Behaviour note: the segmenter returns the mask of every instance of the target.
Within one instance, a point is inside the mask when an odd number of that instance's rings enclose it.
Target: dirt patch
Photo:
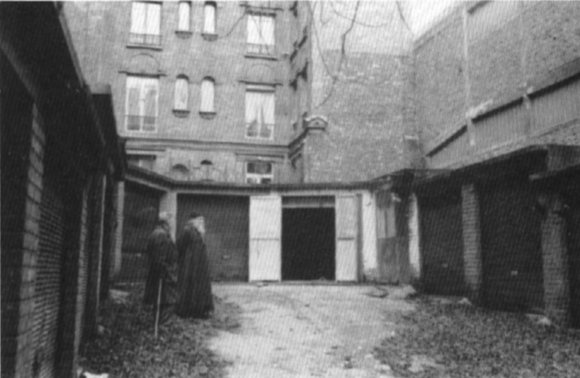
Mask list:
[[[580,335],[579,331],[540,326],[521,314],[490,311],[467,305],[462,305],[453,300],[443,301],[425,297],[418,301],[417,311],[403,315],[393,314],[391,320],[399,324],[399,328],[393,337],[386,338],[375,352],[377,358],[392,367],[397,376],[406,377],[577,377],[580,371]]]
[[[204,320],[182,319],[174,315],[166,324],[160,327],[158,339],[154,338],[153,329],[153,315],[150,308],[146,308],[141,304],[143,292],[142,285],[136,285],[113,293],[112,298],[104,304],[100,315],[101,334],[83,345],[81,352],[80,365],[84,370],[94,373],[109,373],[110,377],[222,377],[227,363],[208,348],[207,340],[217,334],[218,330],[231,331],[240,327],[238,317],[240,310],[236,305],[216,298],[215,303],[216,310],[212,319]]]
[[[225,368],[228,377],[256,377],[391,377],[389,367],[374,358],[372,350],[397,327],[386,320],[389,313],[403,313],[413,310],[413,305],[404,300],[389,300],[389,295],[369,296],[369,291],[376,290],[369,286],[255,285],[221,285],[213,286],[216,294],[228,302],[233,302],[241,308],[240,327],[231,332],[221,330],[210,342],[211,349],[218,355],[232,363]]]

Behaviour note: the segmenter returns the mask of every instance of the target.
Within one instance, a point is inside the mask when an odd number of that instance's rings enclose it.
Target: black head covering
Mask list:
[[[203,214],[198,213],[194,211],[195,212],[190,213],[189,219],[192,220],[196,219],[203,216],[201,215]]]

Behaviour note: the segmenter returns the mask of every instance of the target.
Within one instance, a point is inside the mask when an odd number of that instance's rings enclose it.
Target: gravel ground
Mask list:
[[[293,377],[362,378],[392,377],[390,369],[375,359],[372,351],[388,335],[396,329],[396,325],[387,321],[387,316],[412,311],[414,306],[404,300],[396,298],[398,294],[405,294],[401,288],[391,288],[388,293],[372,286],[358,285],[333,285],[283,284],[270,285],[236,284],[222,284],[214,286],[214,292],[223,299],[234,303],[241,308],[240,328],[233,332],[221,331],[210,340],[211,350],[232,363],[226,367],[227,376],[238,378],[289,378]]]
[[[153,317],[151,308],[145,308],[141,303],[143,292],[142,285],[122,289],[128,291],[113,291],[113,300],[107,301],[101,310],[100,322],[101,328],[100,335],[84,345],[81,351],[80,366],[85,370],[92,373],[108,373],[110,378],[133,377],[137,378],[158,377],[223,377],[227,362],[207,348],[207,341],[220,330],[232,330],[239,327],[238,318],[239,308],[218,298],[215,302],[216,310],[214,316],[207,320],[182,319],[174,315],[166,324],[160,326],[159,337],[155,340],[153,332]]]
[[[391,367],[396,375],[402,377],[524,377],[528,378],[535,377],[549,378],[566,377],[575,378],[580,377],[580,331],[540,326],[521,314],[491,311],[467,305],[458,304],[456,300],[438,300],[434,298],[422,298],[417,300],[417,311],[400,316],[392,314],[391,321],[396,322],[399,328],[391,337],[385,338],[380,347],[375,349],[375,357]]]

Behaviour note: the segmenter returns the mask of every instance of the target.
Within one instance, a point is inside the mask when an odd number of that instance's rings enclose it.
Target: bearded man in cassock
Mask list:
[[[209,262],[206,245],[204,241],[205,231],[205,219],[199,214],[194,212],[190,216],[180,236],[177,241],[177,246],[179,257],[178,287],[179,299],[176,308],[176,314],[182,317],[203,318],[209,317],[214,309],[211,285]]]
[[[149,237],[146,251],[149,261],[149,269],[146,284],[144,298],[144,304],[149,305],[154,304],[154,314],[157,310],[157,304],[160,303],[160,323],[167,321],[172,315],[177,298],[177,253],[175,245],[171,237],[171,233],[169,223],[169,216],[163,212],[159,217],[154,230]],[[160,286],[161,284],[161,293],[159,293]]]

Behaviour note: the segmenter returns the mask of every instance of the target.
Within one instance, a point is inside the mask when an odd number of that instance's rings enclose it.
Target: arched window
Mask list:
[[[216,3],[212,1],[207,1],[209,2],[205,2],[204,9],[204,25],[203,32],[207,34],[216,34],[216,20],[217,18]]]
[[[174,110],[188,110],[189,92],[189,83],[188,78],[184,75],[179,75],[176,80],[175,86],[174,101]]]
[[[214,104],[215,90],[215,83],[214,79],[210,77],[207,77],[203,79],[201,87],[201,97],[200,112],[206,112],[211,113],[215,112]]]
[[[201,162],[201,167],[203,174],[203,178],[206,180],[212,180],[212,173],[213,165],[212,161],[208,160],[204,160],[202,161]]]
[[[170,175],[173,178],[177,180],[185,180],[189,179],[189,170],[185,165],[181,164],[176,164],[171,168]]]
[[[180,1],[178,7],[178,26],[177,31],[191,31],[191,24],[190,26],[191,19],[191,5],[190,1]]]

